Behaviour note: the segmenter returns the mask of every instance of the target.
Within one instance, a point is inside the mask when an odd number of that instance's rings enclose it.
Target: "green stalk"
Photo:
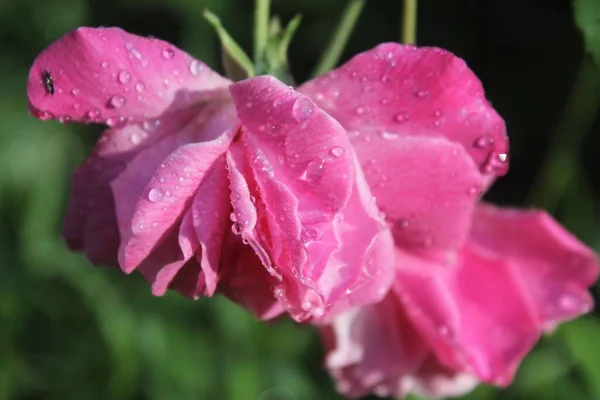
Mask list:
[[[346,7],[343,12],[335,32],[322,55],[320,60],[313,72],[312,76],[315,77],[331,70],[336,66],[347,43],[351,33],[365,5],[365,0],[349,0]]]
[[[270,0],[256,0],[254,18],[254,62],[257,67],[263,65],[265,53],[268,41],[270,5]]]
[[[561,117],[552,135],[548,151],[529,196],[529,202],[535,206],[544,208],[552,212],[557,208],[566,192],[578,169],[579,157],[581,146],[587,132],[589,132],[595,120],[596,113],[600,105],[600,68],[594,61],[592,56],[588,54],[583,59],[568,97]]]
[[[404,44],[416,44],[417,17],[417,0],[403,0],[403,4],[401,42]]]

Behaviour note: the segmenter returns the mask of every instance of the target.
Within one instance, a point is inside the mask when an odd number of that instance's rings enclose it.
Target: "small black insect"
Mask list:
[[[54,87],[54,79],[49,70],[45,69],[42,73],[42,80],[46,90],[50,95],[54,95],[55,90]]]

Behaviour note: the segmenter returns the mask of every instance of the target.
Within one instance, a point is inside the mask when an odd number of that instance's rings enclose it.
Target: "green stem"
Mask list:
[[[402,26],[401,41],[404,44],[416,44],[417,15],[417,0],[403,0]]]
[[[256,66],[262,65],[268,40],[270,5],[271,0],[256,0],[254,18],[254,62]]]
[[[529,202],[552,212],[558,206],[569,187],[570,183],[579,167],[579,154],[585,134],[589,132],[595,120],[596,113],[600,105],[600,68],[590,55],[586,55],[581,64],[565,105],[562,115],[551,137],[548,151],[529,196]]]
[[[313,72],[313,77],[320,75],[330,70],[336,66],[349,39],[351,33],[356,23],[365,4],[365,0],[349,0],[346,7],[343,12],[341,19],[338,24],[336,31],[331,39],[322,55],[320,60]]]

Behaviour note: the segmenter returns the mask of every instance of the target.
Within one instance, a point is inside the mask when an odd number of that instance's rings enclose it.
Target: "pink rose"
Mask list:
[[[415,49],[388,44],[357,56],[341,68],[304,85],[299,90],[314,99],[320,107],[339,121],[349,133],[371,189],[394,235],[396,250],[396,275],[392,290],[383,302],[345,312],[322,330],[327,356],[326,364],[342,392],[353,397],[371,393],[400,396],[413,392],[428,396],[452,396],[470,391],[479,380],[502,386],[509,384],[521,360],[544,331],[552,330],[557,324],[588,312],[594,306],[588,290],[598,277],[598,257],[543,212],[511,210],[475,202],[492,182],[494,174],[506,172],[507,148],[504,123],[485,99],[481,84],[463,62],[446,52],[436,49]]]
[[[27,84],[31,112],[42,119],[55,118],[65,122],[99,122],[112,127],[103,133],[92,155],[75,174],[63,233],[71,248],[84,250],[91,262],[118,265],[128,274],[138,269],[151,284],[154,295],[162,295],[171,287],[190,297],[210,296],[219,291],[255,312],[260,318],[271,318],[287,310],[297,321],[324,317],[333,310],[382,300],[392,283],[394,251],[392,235],[376,205],[344,128],[310,99],[272,77],[261,76],[234,84],[166,42],[134,36],[115,28],[101,29],[80,28],[50,45],[33,63]],[[48,74],[55,92],[48,90]]]

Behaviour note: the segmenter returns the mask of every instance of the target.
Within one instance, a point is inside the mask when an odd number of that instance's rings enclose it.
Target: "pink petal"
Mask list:
[[[436,48],[418,48],[392,43],[386,43],[356,56],[343,66],[300,87],[299,91],[308,95],[321,107],[339,121],[349,131],[356,131],[368,137],[401,135],[406,136],[444,137],[463,145],[483,173],[491,176],[504,174],[507,169],[508,141],[504,122],[485,98],[481,83],[463,61],[450,53]],[[369,156],[361,156],[361,161]]]
[[[344,293],[319,320],[324,322],[344,310],[356,307],[380,302],[386,295],[393,281],[395,273],[396,254],[394,248],[394,240],[389,229],[384,229],[383,217],[376,206],[357,159],[355,157],[356,179],[350,199],[334,224],[334,234],[338,245],[327,260],[327,265],[323,267],[323,274],[319,280],[326,285],[345,289]],[[321,252],[313,250],[312,246],[319,246],[319,241],[307,243],[309,262],[313,262],[318,265],[321,261],[316,257],[312,261],[310,256]]]
[[[420,335],[411,325],[396,297],[391,293],[380,303],[346,312],[335,318],[332,324],[322,329],[327,354],[326,365],[336,380],[338,389],[341,393],[355,397],[386,389],[389,394],[400,396],[405,395],[402,385],[402,378],[418,369],[429,352]]]
[[[244,245],[239,237],[230,233],[226,240],[223,263],[228,267],[222,269],[222,275],[219,284],[219,291],[225,294],[228,298],[249,310],[258,318],[262,320],[272,319],[282,314],[284,309],[274,296],[272,288],[274,286],[273,277],[269,275],[250,246]]]
[[[599,268],[598,257],[594,252],[563,228],[546,213],[541,211],[525,211],[498,208],[491,205],[482,204],[476,208],[470,241],[492,255],[513,265],[518,274],[520,283],[523,287],[541,323],[550,329],[557,323],[579,316],[591,310],[593,306],[593,298],[587,290],[597,281]]]
[[[240,149],[230,165],[230,179],[232,183],[232,200],[236,221],[243,222],[239,232],[257,252],[264,265],[283,284],[274,292],[296,320],[323,316],[326,307],[338,300],[347,290],[376,278],[370,273],[390,276],[393,272],[393,248],[391,240],[379,235],[385,227],[361,173],[354,173],[359,166],[342,128],[308,99],[270,77],[260,77],[233,84],[231,90],[244,129],[243,140],[246,148]],[[364,297],[374,301],[382,299],[390,279],[371,290],[372,294]],[[248,199],[253,187],[261,195],[254,205]],[[382,246],[387,248],[387,257],[380,257]]]
[[[139,265],[139,270],[152,286],[152,293],[156,296],[161,296],[165,294],[169,286],[182,267],[193,257],[199,246],[195,236],[191,213],[189,211],[183,218],[178,232],[172,232],[160,245],[154,252]]]
[[[458,397],[466,394],[470,392],[476,387],[479,382],[475,376],[466,372],[449,369],[440,364],[438,360],[431,354],[422,364],[412,379],[410,391],[418,395],[427,398],[437,398]]]
[[[472,369],[475,375],[483,381],[501,386],[509,383],[520,361],[533,346],[540,334],[539,325],[511,264],[491,258],[470,246],[465,246],[456,257],[455,262],[444,265],[405,253],[398,255],[399,267],[395,284],[396,292],[404,304],[411,319],[433,349],[438,359],[445,365],[455,370]]]
[[[461,245],[467,237],[474,207],[483,189],[484,182],[477,168],[463,148],[442,138],[416,137],[407,136],[390,140],[378,137],[368,140],[356,139],[354,143],[365,171],[366,178],[381,210],[391,224],[397,246],[415,251],[428,252],[435,250],[454,249]]]
[[[254,147],[259,146],[266,160],[271,162],[274,174],[281,174],[294,192],[304,197],[304,201],[330,215],[340,210],[346,203],[351,192],[353,170],[349,144],[344,131],[339,124],[315,106],[313,102],[271,77],[262,76],[235,83],[230,88],[234,103],[247,134],[248,146]],[[253,158],[261,154],[252,154]]]
[[[229,107],[214,109],[210,103],[202,113],[191,119],[179,119],[175,115],[160,125],[160,129],[166,133],[156,134],[160,138],[131,161],[125,170],[111,185],[114,193],[117,215],[120,226],[121,244],[119,262],[124,271],[130,273],[147,256],[188,207],[198,187],[213,164],[226,149],[236,131],[234,118]]]
[[[85,122],[104,122],[112,125],[132,119],[137,120],[157,118],[166,111],[187,108],[211,91],[226,88],[231,82],[213,72],[206,66],[170,44],[161,40],[142,37],[130,34],[118,28],[90,28],[82,27],[73,31],[54,42],[37,57],[30,71],[27,86],[30,111],[41,119],[57,118],[64,122],[72,121]],[[45,71],[51,75],[55,92],[51,95],[43,80]]]
[[[221,155],[213,165],[212,169],[208,171],[207,175],[200,185],[192,201],[191,209],[196,237],[202,251],[198,255],[198,261],[202,269],[202,277],[197,287],[204,287],[207,296],[212,296],[215,292],[219,276],[219,261],[231,211],[229,200],[229,192],[227,172],[225,168],[225,156]],[[196,296],[201,295],[197,292]]]
[[[85,250],[86,256],[95,264],[106,264],[117,266],[117,254],[120,241],[113,197],[110,184],[126,167],[127,163],[142,149],[138,145],[147,134],[139,125],[128,125],[121,128],[106,130],[99,140],[92,154],[79,168],[73,175],[71,193],[63,227],[63,234],[70,248],[74,250]]]

